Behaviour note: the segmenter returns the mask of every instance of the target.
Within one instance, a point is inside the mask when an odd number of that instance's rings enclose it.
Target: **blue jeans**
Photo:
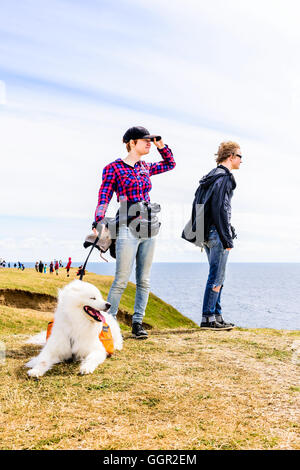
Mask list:
[[[122,225],[119,229],[119,233],[116,242],[116,269],[115,278],[109,292],[107,300],[111,305],[109,313],[116,317],[121,297],[127,285],[132,269],[135,259],[136,261],[136,292],[133,318],[132,322],[142,323],[149,296],[150,288],[150,274],[153,258],[156,238],[143,238],[139,239],[134,237],[127,226]]]
[[[206,317],[210,317],[209,320],[213,321],[216,315],[222,315],[221,300],[221,294],[225,277],[225,272],[229,251],[223,248],[223,246],[215,226],[211,226],[207,242],[204,245],[209,264],[209,274],[204,295],[202,315]],[[221,286],[220,292],[214,292],[213,287]]]

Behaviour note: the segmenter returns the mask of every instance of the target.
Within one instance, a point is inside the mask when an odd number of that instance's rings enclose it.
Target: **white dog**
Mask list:
[[[77,359],[81,361],[80,370],[80,374],[85,374],[92,373],[96,368],[100,364],[106,359],[107,355],[106,351],[99,338],[104,321],[110,326],[115,349],[121,350],[123,341],[119,326],[116,320],[108,313],[102,313],[110,309],[110,304],[104,301],[100,292],[94,285],[79,280],[75,280],[59,291],[58,300],[58,304],[55,312],[53,328],[50,336],[42,350],[38,356],[31,359],[25,366],[32,368],[28,371],[28,375],[32,377],[39,377],[45,374],[54,364],[73,358]]]

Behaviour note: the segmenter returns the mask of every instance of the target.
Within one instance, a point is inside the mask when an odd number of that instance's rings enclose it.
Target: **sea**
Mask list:
[[[227,321],[233,322],[238,326],[248,328],[266,328],[300,330],[300,263],[227,263],[226,277],[222,294],[223,317]],[[208,263],[153,263],[151,274],[151,291],[166,302],[173,306],[184,315],[199,324],[201,320],[202,301],[208,274]],[[115,262],[89,262],[86,270],[103,275],[114,275],[115,269]],[[135,270],[133,270],[130,280],[135,283]],[[33,267],[35,263],[24,263],[25,267]],[[79,266],[81,263],[73,263],[72,266]]]

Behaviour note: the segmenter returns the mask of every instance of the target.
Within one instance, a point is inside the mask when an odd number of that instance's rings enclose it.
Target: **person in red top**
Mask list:
[[[127,219],[122,221],[121,214],[119,220],[119,227],[116,239],[116,272],[114,281],[109,292],[107,300],[111,305],[109,313],[116,317],[122,293],[126,287],[135,261],[136,265],[136,291],[134,311],[132,322],[132,336],[138,339],[147,338],[148,334],[143,328],[142,322],[147,304],[150,288],[150,273],[154,252],[156,236],[136,236],[131,228],[129,213],[136,203],[140,203],[144,207],[149,208],[150,200],[149,193],[152,187],[150,177],[168,171],[174,168],[176,164],[171,150],[163,142],[160,136],[152,135],[143,127],[137,126],[129,129],[125,132],[123,138],[128,154],[124,159],[119,158],[106,166],[103,171],[102,183],[100,188],[93,226],[94,234],[98,233],[96,229],[97,225],[104,217],[109,203],[115,191],[118,200],[121,204],[120,209],[122,213],[122,203],[126,203]],[[160,162],[150,163],[145,161],[141,158],[149,153],[152,141],[156,146],[161,158]],[[137,215],[134,220],[139,220]]]
[[[55,269],[56,275],[58,275],[59,265],[58,261],[56,259],[55,264]]]
[[[68,262],[66,266],[67,273],[67,277],[69,277],[69,272],[71,265],[72,261],[71,263],[71,258],[70,256]]]

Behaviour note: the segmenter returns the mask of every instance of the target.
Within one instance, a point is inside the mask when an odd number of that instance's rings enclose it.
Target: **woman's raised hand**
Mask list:
[[[153,141],[157,148],[161,149],[164,148],[165,144],[164,144],[162,139],[161,139],[158,141],[157,142],[155,137]]]

